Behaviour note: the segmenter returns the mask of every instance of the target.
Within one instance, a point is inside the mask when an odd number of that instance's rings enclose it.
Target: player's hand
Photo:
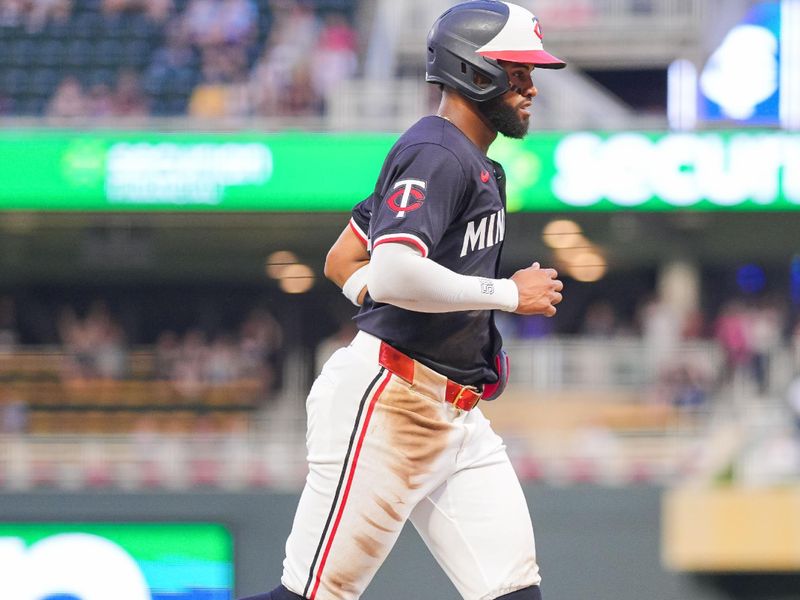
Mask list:
[[[531,266],[516,272],[510,279],[518,286],[519,296],[519,302],[515,314],[554,316],[557,311],[556,307],[562,300],[563,283],[559,280],[557,270],[550,268],[542,269],[538,262],[534,262]]]

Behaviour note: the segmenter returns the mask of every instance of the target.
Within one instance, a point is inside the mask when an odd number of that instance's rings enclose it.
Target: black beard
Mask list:
[[[479,110],[493,127],[496,131],[509,138],[520,139],[524,138],[528,131],[528,122],[520,118],[516,108],[508,105],[501,95],[487,101],[477,104]]]

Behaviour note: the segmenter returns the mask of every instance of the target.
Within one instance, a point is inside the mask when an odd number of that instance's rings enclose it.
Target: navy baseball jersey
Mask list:
[[[483,285],[490,286],[497,276],[505,230],[505,177],[501,166],[484,155],[459,129],[443,118],[430,116],[422,119],[401,136],[386,158],[373,194],[353,209],[353,222],[367,234],[372,249],[383,243],[399,242],[414,246],[426,257],[459,274],[487,278]],[[433,369],[462,384],[479,384],[497,381],[492,359],[503,344],[494,323],[493,310],[479,310],[432,314],[406,310],[389,304],[375,303],[368,294],[356,319],[359,328],[381,339]]]

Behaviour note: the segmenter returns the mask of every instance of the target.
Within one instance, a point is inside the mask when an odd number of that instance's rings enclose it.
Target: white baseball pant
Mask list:
[[[287,544],[282,583],[290,590],[312,600],[358,600],[391,549],[407,519],[411,521],[434,556],[465,600],[489,600],[540,582],[532,525],[523,493],[502,442],[480,410],[462,411],[442,401],[447,378],[414,361],[413,384],[386,370],[378,361],[380,339],[360,331],[350,345],[337,351],[324,366],[307,399],[308,425],[307,440],[309,471]]]

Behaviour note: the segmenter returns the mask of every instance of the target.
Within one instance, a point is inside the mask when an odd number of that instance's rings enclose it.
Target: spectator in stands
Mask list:
[[[164,45],[155,52],[152,60],[143,77],[143,86],[149,94],[163,99],[161,106],[156,106],[156,114],[182,114],[186,112],[191,89],[196,85],[198,78],[198,58],[182,20],[175,19],[167,27]]]
[[[268,116],[291,114],[296,115],[303,105],[304,114],[313,114],[319,111],[319,103],[302,101],[297,97],[302,93],[316,95],[315,89],[301,90],[298,86],[303,84],[310,88],[310,61],[316,47],[320,24],[312,8],[295,0],[271,0],[270,5],[274,21],[272,34],[262,55],[252,72],[250,79],[250,91],[254,112],[259,115]],[[287,110],[287,96],[295,96]]]
[[[29,418],[27,405],[23,399],[17,395],[10,389],[0,389],[0,433],[7,434],[18,434],[25,433],[28,429]]]
[[[68,75],[62,79],[48,105],[46,111],[47,116],[59,119],[72,119],[86,117],[88,109],[88,103],[82,85],[76,76]]]
[[[105,14],[112,14],[124,12],[140,12],[146,15],[155,23],[165,23],[173,13],[174,9],[173,0],[103,0],[102,9]]]
[[[184,17],[189,34],[193,42],[201,48],[224,45],[245,46],[251,43],[255,38],[258,13],[255,4],[250,0],[191,0]]]
[[[96,301],[91,307],[85,320],[85,324],[94,349],[96,370],[98,376],[103,379],[122,379],[128,375],[129,370],[128,363],[127,340],[121,324],[113,317],[107,305],[101,301]]]
[[[641,360],[646,361],[648,373],[655,382],[671,381],[683,366],[682,358],[679,351],[680,345],[683,340],[684,325],[683,316],[678,309],[661,297],[655,295],[648,298],[638,307],[636,316],[644,345],[645,353]]]
[[[800,372],[797,372],[795,376],[789,384],[786,394],[786,399],[792,413],[794,428],[797,436],[800,438]]]
[[[357,36],[355,31],[349,24],[345,16],[339,13],[333,12],[325,16],[324,24],[317,44],[312,63],[312,80],[316,91],[320,98],[324,98],[333,87],[351,78],[355,75],[358,66],[357,55]]]
[[[258,12],[251,0],[193,0],[185,13],[184,22],[189,38],[198,46],[201,56],[200,84],[195,88],[189,103],[189,113],[194,116],[207,118],[247,114],[249,110],[247,86],[249,64],[248,53],[256,39]]]
[[[770,361],[773,353],[780,348],[782,341],[782,336],[784,325],[784,316],[777,302],[768,299],[755,306],[749,311],[748,328],[748,335],[752,352],[752,357],[751,361],[753,374],[759,393],[764,393],[768,392]]]
[[[262,391],[266,397],[275,389],[278,381],[276,374],[281,362],[282,332],[276,320],[266,311],[254,310],[242,324],[238,338],[227,334],[218,335],[210,344],[204,332],[198,329],[189,330],[180,342],[173,332],[162,333],[156,347],[156,366],[155,377],[170,380],[175,390],[190,402],[196,401],[211,387],[247,380],[258,380]]]
[[[196,400],[206,388],[206,383],[204,379],[205,367],[208,351],[205,334],[198,329],[191,329],[184,337],[172,377],[173,385],[178,393],[188,400]]]
[[[63,22],[69,19],[73,9],[73,0],[0,0],[0,26],[24,26],[29,33],[35,33],[41,31],[50,21]]]
[[[29,9],[27,21],[27,27],[28,31],[33,32],[41,31],[49,22],[66,22],[71,16],[73,9],[73,0],[31,0],[28,5]]]
[[[750,363],[752,359],[752,351],[748,334],[747,314],[744,305],[738,301],[733,301],[724,306],[715,324],[715,337],[723,351],[725,359],[725,369],[723,375],[723,381],[732,379],[737,373],[741,372],[742,368]]]
[[[158,380],[170,380],[173,376],[180,357],[181,350],[179,338],[173,331],[165,331],[159,335],[155,345],[154,354],[154,377]]]
[[[204,380],[213,385],[225,384],[235,381],[241,377],[241,362],[234,339],[228,335],[220,335],[214,341],[208,350],[208,355],[204,365]]]
[[[5,27],[12,27],[20,25],[23,21],[25,12],[24,9],[24,0],[0,0],[0,26]]]
[[[296,66],[283,92],[283,96],[280,101],[278,114],[285,116],[302,116],[323,114],[323,98],[316,92],[310,63],[304,62]]]
[[[86,96],[86,111],[88,116],[94,118],[103,118],[108,117],[114,114],[114,99],[111,89],[107,83],[103,82],[96,82],[89,87]]]
[[[667,399],[675,407],[687,410],[697,410],[705,405],[709,390],[709,379],[702,369],[701,365],[685,363],[677,365],[666,373],[666,379],[665,384],[668,390],[669,397]]]
[[[91,307],[84,319],[79,318],[72,308],[63,309],[58,324],[60,337],[66,351],[65,378],[71,381],[82,381],[94,379],[122,379],[128,374],[127,354],[124,334],[121,327],[112,317],[105,303],[97,301]]]
[[[237,45],[217,45],[205,47],[202,52],[201,79],[204,85],[221,85],[240,84],[246,82],[248,65],[245,48]]]
[[[263,309],[253,309],[240,328],[240,354],[243,365],[243,376],[250,378],[256,378],[260,380],[265,391],[269,392],[279,389],[281,381],[280,376],[280,370],[282,366],[283,332],[279,323],[269,312]]]
[[[59,314],[57,325],[60,340],[64,347],[65,357],[62,376],[67,380],[81,380],[87,377],[91,369],[91,359],[89,354],[88,343],[82,329],[81,323],[75,311],[70,307],[64,307]]]
[[[135,70],[129,69],[125,69],[120,72],[112,96],[112,108],[114,116],[125,117],[141,117],[149,114],[148,101],[141,86],[139,74]]]

